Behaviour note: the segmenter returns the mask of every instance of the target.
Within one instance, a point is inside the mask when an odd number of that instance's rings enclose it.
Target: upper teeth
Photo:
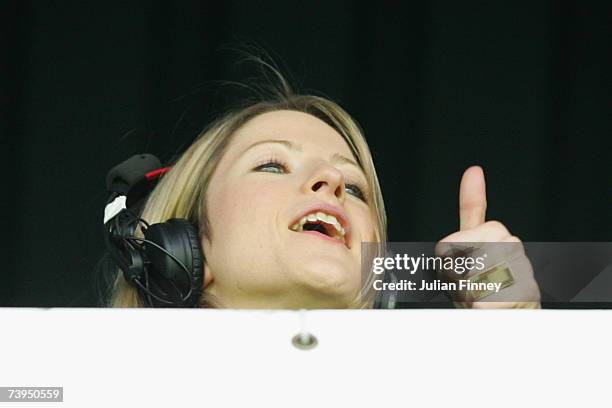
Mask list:
[[[345,235],[345,230],[338,221],[335,216],[323,213],[324,212],[317,212],[308,214],[303,217],[290,228],[294,231],[303,231],[303,227],[305,223],[309,222],[313,222],[320,221],[330,225],[334,226],[337,233],[336,237],[344,241]]]

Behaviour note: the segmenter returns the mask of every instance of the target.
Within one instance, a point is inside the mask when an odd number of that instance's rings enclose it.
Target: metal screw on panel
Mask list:
[[[318,342],[317,338],[313,335],[309,333],[303,332],[295,335],[292,339],[292,344],[297,348],[301,350],[308,350],[313,348],[317,346]]]

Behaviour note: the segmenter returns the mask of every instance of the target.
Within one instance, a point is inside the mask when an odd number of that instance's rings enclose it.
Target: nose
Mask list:
[[[326,194],[335,196],[342,204],[344,202],[346,193],[344,179],[342,172],[332,165],[325,163],[319,163],[312,171],[304,186],[305,192],[309,193]]]

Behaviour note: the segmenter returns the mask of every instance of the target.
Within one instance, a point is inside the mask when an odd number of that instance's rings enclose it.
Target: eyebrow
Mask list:
[[[262,140],[254,143],[244,150],[241,155],[243,155],[249,150],[259,145],[272,143],[273,144],[278,144],[282,145],[291,150],[298,151],[302,151],[302,147],[291,142],[286,140],[274,139],[270,139],[268,140]],[[345,156],[338,153],[334,153],[331,157],[331,161],[346,164],[352,165],[356,167],[361,170],[361,167],[353,160]]]

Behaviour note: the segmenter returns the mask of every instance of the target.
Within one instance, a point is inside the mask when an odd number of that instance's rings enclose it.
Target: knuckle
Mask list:
[[[503,225],[500,221],[494,220],[490,220],[492,221],[488,221],[484,224],[489,228],[495,230],[507,231],[507,229],[504,224]]]
[[[460,242],[461,233],[460,231],[458,232],[453,233],[449,235],[448,235],[439,241],[439,243],[444,244],[442,243]]]

